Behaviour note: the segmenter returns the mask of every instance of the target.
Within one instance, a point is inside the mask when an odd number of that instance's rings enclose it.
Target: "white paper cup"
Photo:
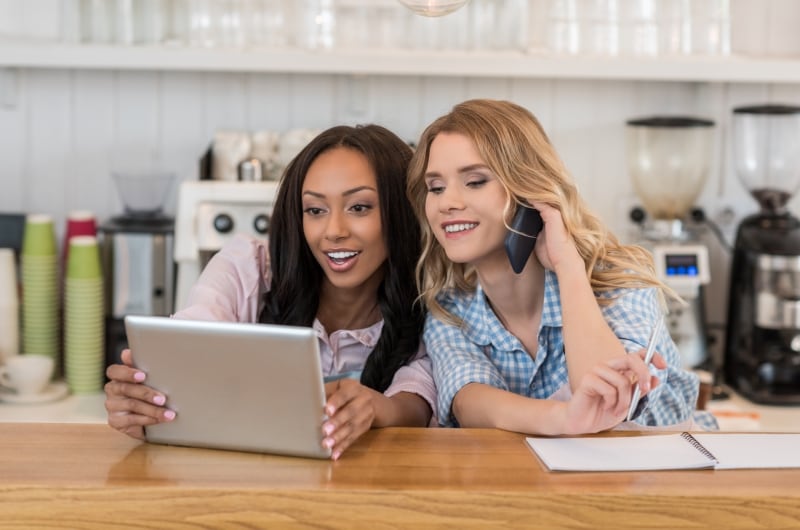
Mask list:
[[[0,367],[0,385],[15,391],[19,395],[35,395],[41,393],[48,385],[53,374],[54,362],[53,358],[45,355],[35,354],[25,354],[6,359],[5,364]]]
[[[4,359],[19,354],[19,309],[18,284],[14,250],[7,248],[0,248],[0,365]]]

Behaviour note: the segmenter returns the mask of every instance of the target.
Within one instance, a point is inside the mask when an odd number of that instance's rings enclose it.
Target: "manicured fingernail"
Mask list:
[[[334,460],[338,460],[342,454],[341,451],[337,451],[332,454],[332,459]]]
[[[138,382],[141,382],[145,380],[146,376],[146,374],[142,372],[136,372],[134,375],[134,380]]]
[[[326,414],[329,416],[332,416],[335,412],[335,408],[331,405],[329,405],[325,407]]]
[[[157,405],[161,406],[165,404],[165,396],[159,395],[157,395],[153,397],[152,401]]]
[[[334,441],[332,438],[325,438],[323,441],[323,445],[328,448],[332,448],[335,442]]]
[[[172,420],[175,418],[176,414],[174,411],[171,410],[167,410],[163,413],[163,417],[168,420]]]
[[[326,435],[330,435],[334,430],[334,425],[329,423],[327,423],[323,425],[323,431],[324,431]]]

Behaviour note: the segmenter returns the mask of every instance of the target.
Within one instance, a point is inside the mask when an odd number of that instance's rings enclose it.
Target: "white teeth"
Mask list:
[[[332,252],[327,254],[331,259],[338,260],[344,260],[355,256],[359,253],[355,252]]]
[[[459,232],[472,229],[476,227],[478,223],[463,223],[461,224],[457,224],[449,225],[444,228],[447,233],[452,233]]]

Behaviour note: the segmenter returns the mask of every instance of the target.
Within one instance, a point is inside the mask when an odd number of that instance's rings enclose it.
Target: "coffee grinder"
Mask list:
[[[691,117],[655,116],[627,121],[628,168],[636,191],[645,209],[637,207],[631,211],[631,219],[640,227],[636,243],[652,251],[657,276],[678,294],[683,300],[668,299],[668,329],[679,350],[684,368],[693,368],[706,361],[708,355],[703,286],[710,282],[708,250],[700,241],[697,226],[702,217],[694,206],[709,174],[713,139],[714,121]]]
[[[760,206],[759,212],[744,219],[738,227],[732,263],[724,365],[726,383],[752,401],[765,404],[786,405],[800,404],[800,221],[789,212],[786,205],[800,184],[800,107],[777,105],[740,106],[733,110],[733,160],[738,177]]]
[[[114,173],[113,178],[124,209],[124,214],[113,217],[99,226],[98,231],[102,236],[101,253],[104,275],[106,330],[106,365],[119,363],[121,350],[128,347],[123,318],[128,315],[168,316],[173,312],[175,267],[173,257],[174,218],[164,214],[164,207],[173,187],[176,176],[171,173]]]

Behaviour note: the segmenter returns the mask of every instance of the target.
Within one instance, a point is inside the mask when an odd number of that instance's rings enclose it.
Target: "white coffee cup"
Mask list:
[[[6,359],[4,364],[0,368],[0,386],[14,390],[19,395],[33,395],[41,393],[47,386],[51,379],[54,368],[54,361],[52,357],[39,354],[24,354]]]

